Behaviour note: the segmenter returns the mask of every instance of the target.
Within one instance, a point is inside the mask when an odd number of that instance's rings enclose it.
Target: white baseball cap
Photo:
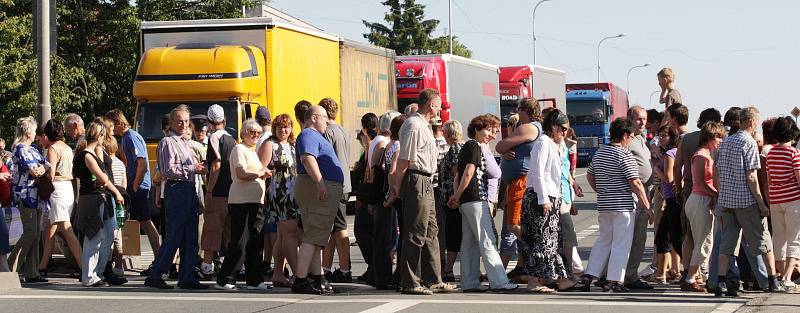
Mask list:
[[[224,121],[225,120],[225,116],[223,108],[219,105],[218,104],[214,104],[209,107],[207,114],[207,117],[210,122],[215,123],[220,123]]]

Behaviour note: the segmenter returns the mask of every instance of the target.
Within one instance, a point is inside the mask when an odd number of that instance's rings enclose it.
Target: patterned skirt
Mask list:
[[[524,257],[522,268],[524,274],[539,278],[552,279],[567,278],[567,272],[561,256],[558,252],[559,246],[559,233],[560,229],[559,218],[559,204],[562,199],[550,198],[552,207],[548,212],[544,212],[542,206],[538,204],[537,195],[533,188],[526,188],[522,203],[521,230],[521,238],[518,238],[520,251]]]

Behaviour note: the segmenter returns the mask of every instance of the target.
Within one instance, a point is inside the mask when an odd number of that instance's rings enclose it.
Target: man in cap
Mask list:
[[[226,120],[224,111],[221,106],[215,104],[209,107],[207,114],[211,133],[207,150],[206,161],[208,165],[209,172],[207,186],[205,193],[205,205],[203,213],[204,223],[201,239],[201,248],[204,252],[201,268],[203,279],[210,279],[214,272],[213,259],[224,243],[222,239],[228,239],[225,235],[227,227],[226,222],[228,211],[228,195],[230,186],[232,182],[231,172],[228,160],[231,151],[238,142],[225,129]]]

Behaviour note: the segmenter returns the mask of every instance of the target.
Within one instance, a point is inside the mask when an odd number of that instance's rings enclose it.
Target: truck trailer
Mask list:
[[[541,108],[554,107],[564,109],[566,104],[565,95],[565,72],[555,69],[545,67],[538,65],[524,65],[520,66],[512,66],[500,67],[499,82],[501,119],[503,127],[503,137],[506,137],[506,128],[508,117],[512,114],[516,112],[517,101],[523,98],[530,97],[538,100],[540,104]]]
[[[453,119],[460,121],[465,130],[471,119],[476,116],[488,113],[500,117],[499,78],[499,70],[498,66],[449,54],[398,56],[395,64],[397,83],[398,110],[402,112],[409,104],[417,102],[419,92],[427,88],[435,89],[440,92],[442,100],[442,108],[440,115],[443,122]]]
[[[350,149],[350,160],[354,162],[358,159],[363,149],[358,149],[359,145],[355,139],[356,134],[361,128],[360,120],[364,114],[373,113],[379,116],[390,109],[394,109],[397,101],[396,82],[394,72],[395,54],[394,50],[379,47],[347,40],[340,40],[340,62],[341,92],[340,113],[343,127],[348,132],[347,136],[351,139],[352,145]]]
[[[611,82],[601,83],[566,84],[566,107],[571,126],[575,131],[578,141],[578,162],[583,163],[590,162],[600,145],[609,144],[609,126],[612,121],[621,117],[625,119],[629,105],[626,91]]]

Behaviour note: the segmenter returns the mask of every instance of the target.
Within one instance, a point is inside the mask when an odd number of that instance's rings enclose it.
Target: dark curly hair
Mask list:
[[[777,143],[783,143],[790,142],[796,140],[800,137],[800,130],[794,120],[790,117],[782,117],[776,119],[772,128],[772,136]],[[766,135],[766,129],[765,131],[765,137]]]
[[[44,135],[48,138],[48,140],[52,142],[61,141],[64,139],[64,129],[62,123],[52,119],[45,123],[43,130]]]
[[[480,115],[472,119],[467,127],[468,137],[474,140],[477,132],[490,127],[495,127],[499,128],[500,124],[500,120],[495,116],[491,114],[483,114],[485,115]]]

